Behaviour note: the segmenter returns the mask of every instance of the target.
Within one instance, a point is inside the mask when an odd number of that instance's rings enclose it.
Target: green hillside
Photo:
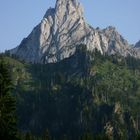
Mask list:
[[[92,140],[96,139],[133,140],[138,139],[140,128],[140,60],[130,57],[124,58],[116,55],[114,56],[101,55],[97,50],[93,53],[87,51],[84,46],[79,48],[73,56],[55,64],[27,64],[24,62],[10,57],[4,56],[4,60],[8,65],[14,85],[13,95],[17,98],[17,107],[18,129],[24,134],[28,132],[37,137],[48,137],[45,139],[52,139],[61,140],[65,139],[72,140]]]

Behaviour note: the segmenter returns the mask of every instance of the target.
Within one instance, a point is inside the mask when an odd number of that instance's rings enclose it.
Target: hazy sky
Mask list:
[[[15,47],[20,43],[23,38],[27,36],[38,23],[39,23],[46,11],[50,6],[54,8],[55,2],[57,0],[0,0],[0,44],[0,51],[5,51],[3,50],[13,48]],[[119,32],[123,35],[125,39],[127,39],[129,43],[136,43],[139,39],[140,41],[140,0],[79,0],[82,4],[84,7],[86,21],[94,27],[97,27],[104,28],[110,25],[115,26],[118,31]]]

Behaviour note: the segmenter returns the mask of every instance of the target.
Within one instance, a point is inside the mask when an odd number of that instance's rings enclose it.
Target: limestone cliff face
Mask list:
[[[140,41],[138,41],[130,51],[131,52],[131,56],[134,56],[136,58],[140,58]]]
[[[116,31],[114,27],[109,27],[105,29],[101,30],[102,29],[95,29],[93,28],[85,22],[83,14],[83,9],[81,5],[78,1],[79,0],[57,0],[56,3],[55,8],[52,8],[48,9],[41,22],[33,30],[27,38],[25,38],[17,48],[10,50],[11,54],[15,54],[21,58],[28,62],[37,63],[54,63],[62,60],[69,57],[74,54],[77,45],[80,44],[86,44],[88,49],[88,50],[93,51],[96,47],[102,54],[106,53],[111,54],[118,53],[123,56],[127,56],[128,54],[133,55],[134,51],[132,48],[132,51],[126,40]],[[136,56],[137,58],[137,53]]]
[[[140,40],[135,44],[135,48],[140,48]]]

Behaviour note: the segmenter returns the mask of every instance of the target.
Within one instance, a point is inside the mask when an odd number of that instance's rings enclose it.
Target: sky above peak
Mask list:
[[[84,13],[87,24],[88,23],[94,27],[106,28],[108,26],[115,26],[119,33],[126,39],[127,39],[130,44],[135,44],[140,38],[140,0],[79,0],[82,4],[84,8]],[[0,51],[4,51],[4,50],[13,48],[20,44],[23,38],[27,37],[34,27],[40,22],[46,11],[49,7],[54,7],[55,5],[56,0],[21,0],[23,1],[15,0],[1,0],[0,9],[0,43],[1,41]]]

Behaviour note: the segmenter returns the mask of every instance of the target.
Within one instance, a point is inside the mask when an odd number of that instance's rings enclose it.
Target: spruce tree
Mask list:
[[[10,73],[9,72],[8,67],[4,62],[2,58],[0,58],[0,139],[3,140],[13,140],[17,139],[16,136],[16,124],[15,109],[15,99],[11,94],[12,86],[12,82],[10,77]]]

